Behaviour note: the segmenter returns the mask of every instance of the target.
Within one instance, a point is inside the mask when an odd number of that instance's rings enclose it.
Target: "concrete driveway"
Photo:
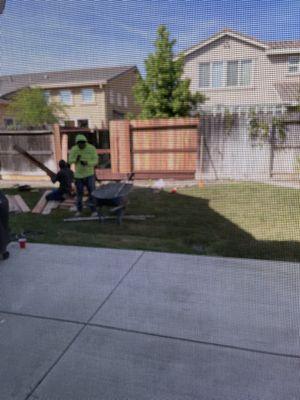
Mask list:
[[[11,247],[12,259],[0,263],[0,400],[100,400],[300,400],[300,266],[296,264],[129,251],[29,244],[27,250],[19,250],[14,243]]]

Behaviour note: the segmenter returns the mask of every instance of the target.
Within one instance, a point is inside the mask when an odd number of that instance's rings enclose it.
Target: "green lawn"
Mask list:
[[[58,210],[48,216],[29,214],[20,214],[11,216],[11,229],[14,234],[28,231],[28,241],[76,245],[148,250],[226,256],[300,261],[300,191],[294,189],[280,188],[263,184],[238,183],[208,186],[202,189],[197,187],[181,189],[175,194],[164,191],[157,194],[148,189],[135,189],[130,196],[130,203],[127,210],[127,214],[155,214],[156,218],[143,221],[124,221],[121,227],[112,222],[101,224],[97,222],[64,223],[63,218],[71,216],[71,212]],[[28,192],[21,194],[30,206],[34,205],[42,193]],[[15,193],[11,189],[5,193]]]

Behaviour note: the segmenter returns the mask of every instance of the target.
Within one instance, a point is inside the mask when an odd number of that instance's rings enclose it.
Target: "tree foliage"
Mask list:
[[[190,80],[182,78],[184,66],[184,60],[182,55],[175,59],[173,50],[176,40],[170,40],[169,33],[165,25],[161,25],[157,31],[157,38],[155,42],[155,52],[149,55],[145,61],[146,75],[144,79],[140,77],[134,89],[134,92],[137,103],[142,107],[140,118],[150,118],[179,117],[188,116],[193,108],[198,103],[203,103],[206,99],[204,95],[198,92],[193,95],[190,91]]]
[[[8,112],[15,120],[17,125],[23,128],[30,129],[41,128],[49,124],[53,124],[59,122],[58,115],[65,112],[65,107],[61,104],[53,102],[49,103],[47,101],[43,90],[39,88],[24,88],[16,93],[12,98],[8,108]]]

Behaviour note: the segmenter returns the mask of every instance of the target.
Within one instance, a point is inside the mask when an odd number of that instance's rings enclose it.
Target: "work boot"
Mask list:
[[[98,217],[98,213],[95,211],[91,213],[91,217]]]
[[[74,216],[76,218],[78,218],[82,216],[82,215],[81,211],[77,211]]]

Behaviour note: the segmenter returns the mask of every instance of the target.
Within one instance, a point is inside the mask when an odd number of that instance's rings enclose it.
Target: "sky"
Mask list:
[[[161,23],[167,25],[172,38],[176,39],[175,52],[180,51],[197,43],[224,28],[231,28],[256,37],[262,40],[279,40],[300,39],[300,0],[7,0],[5,11],[0,17],[0,75],[90,67],[120,65],[137,65],[141,72],[144,73],[144,60],[152,50],[157,28]]]

